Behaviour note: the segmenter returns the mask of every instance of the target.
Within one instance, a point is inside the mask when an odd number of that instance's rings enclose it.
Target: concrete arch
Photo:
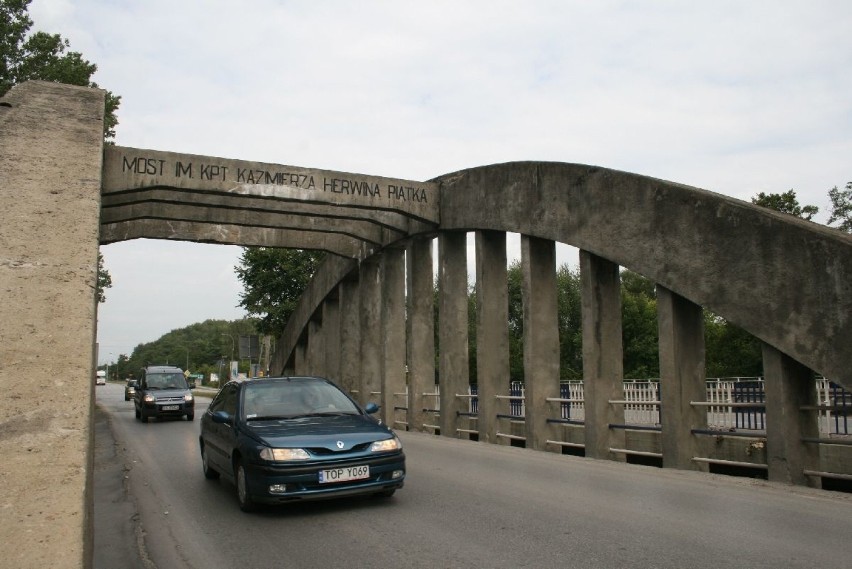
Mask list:
[[[546,162],[519,162],[474,168],[434,178],[441,188],[441,222],[436,231],[483,230],[511,232],[572,245],[640,273],[690,301],[710,309],[812,369],[848,387],[852,385],[852,351],[847,347],[852,331],[852,237],[835,230],[708,191],[648,177],[591,166]],[[282,335],[281,351],[289,355],[297,337],[333,283],[343,279],[353,266],[330,261],[317,276],[318,287],[311,286],[301,307]],[[278,365],[287,359],[283,354],[277,356]]]
[[[708,191],[648,177],[591,166],[558,163],[521,162],[474,168],[433,179],[441,185],[441,230],[463,229],[508,231],[570,244],[640,273],[697,304],[710,309],[817,372],[852,387],[852,352],[848,344],[852,331],[852,235]]]

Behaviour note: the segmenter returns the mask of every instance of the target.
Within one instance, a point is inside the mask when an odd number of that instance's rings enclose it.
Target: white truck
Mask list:
[[[106,383],[106,371],[104,370],[97,370],[96,373],[96,385],[105,385]]]

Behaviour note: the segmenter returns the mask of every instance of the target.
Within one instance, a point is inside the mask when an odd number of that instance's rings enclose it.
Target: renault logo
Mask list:
[[[337,440],[336,445],[339,449],[343,449],[344,447],[345,446],[343,441],[338,441]]]

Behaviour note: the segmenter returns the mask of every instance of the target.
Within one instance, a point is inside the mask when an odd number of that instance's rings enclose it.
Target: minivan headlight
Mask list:
[[[187,402],[189,402],[193,400],[193,395],[190,393],[188,393],[184,395],[184,400]]]
[[[264,460],[277,462],[284,461],[293,461],[306,460],[310,459],[310,456],[306,450],[299,448],[271,448],[267,447],[262,449],[259,456]]]
[[[398,450],[402,450],[402,445],[400,440],[395,436],[393,438],[380,441],[373,442],[370,448],[370,452],[384,452]]]

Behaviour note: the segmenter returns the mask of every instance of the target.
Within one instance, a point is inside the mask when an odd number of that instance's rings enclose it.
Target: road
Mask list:
[[[167,569],[359,567],[418,568],[714,568],[722,567],[846,569],[849,565],[849,537],[852,533],[852,495],[777,485],[760,481],[607,462],[403,432],[399,434],[406,448],[408,472],[405,488],[386,501],[367,498],[300,504],[245,515],[238,508],[232,485],[222,481],[208,481],[202,476],[197,440],[200,417],[209,401],[199,397],[196,421],[136,422],[131,402],[124,402],[122,386],[111,384],[96,388],[99,416],[107,419],[115,444],[107,427],[96,430],[96,446],[117,451],[96,454],[95,536],[97,569],[110,567],[103,553],[122,547],[138,554],[137,567]],[[127,500],[121,501],[113,479],[121,477],[127,490]]]

